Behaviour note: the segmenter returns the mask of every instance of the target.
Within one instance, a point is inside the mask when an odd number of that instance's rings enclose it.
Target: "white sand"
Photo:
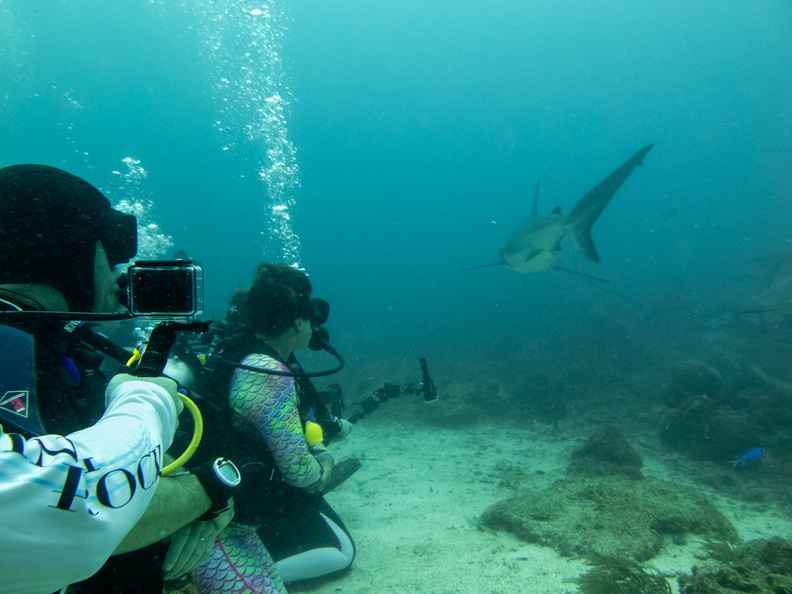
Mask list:
[[[411,416],[403,403],[389,403],[358,423],[349,441],[331,447],[337,460],[353,455],[363,461],[363,468],[327,498],[351,529],[359,551],[352,571],[336,581],[292,591],[323,593],[417,592],[430,594],[499,593],[575,593],[578,587],[563,580],[576,577],[587,568],[583,561],[563,558],[549,548],[525,543],[506,533],[495,534],[477,529],[476,519],[489,505],[516,494],[515,487],[539,491],[564,475],[570,452],[589,436],[593,430],[569,419],[556,428],[542,423],[516,429],[491,421],[459,429],[434,428]],[[626,433],[645,459],[644,474],[685,483],[704,492],[735,525],[743,539],[792,536],[792,522],[769,505],[753,505],[727,498],[684,479],[695,471],[695,465],[681,457],[663,452],[649,430],[637,437]],[[669,575],[690,570],[701,550],[698,537],[691,536],[683,546],[670,543],[649,565]],[[497,469],[510,465],[525,475],[521,478]],[[397,415],[386,407],[402,407]],[[673,591],[677,591],[675,580],[671,579]]]

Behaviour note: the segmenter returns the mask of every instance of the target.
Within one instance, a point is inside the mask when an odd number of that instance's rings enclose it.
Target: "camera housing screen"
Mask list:
[[[182,317],[198,315],[203,312],[203,275],[201,267],[194,264],[190,261],[136,261],[128,270],[128,307],[133,316]]]

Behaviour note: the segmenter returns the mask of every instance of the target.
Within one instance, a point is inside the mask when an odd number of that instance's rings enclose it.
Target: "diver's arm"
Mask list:
[[[175,382],[153,382],[127,377],[108,387],[108,407],[102,419],[93,426],[66,436],[46,435],[26,440],[19,435],[0,432],[0,544],[3,568],[0,589],[5,592],[51,592],[92,575],[99,569],[122,539],[142,516],[158,485],[157,472],[161,452],[171,445],[180,406]]]
[[[118,554],[136,550],[163,539],[199,517],[211,507],[212,503],[195,475],[189,473],[172,477],[162,477],[152,500],[142,517],[112,554]]]
[[[294,487],[305,488],[317,482],[322,476],[322,467],[312,454],[305,439],[297,405],[294,381],[292,377],[258,373],[238,368],[232,377],[229,401],[235,412],[258,431],[268,446],[285,482]],[[251,354],[241,361],[243,365],[287,371],[286,366],[265,354]]]

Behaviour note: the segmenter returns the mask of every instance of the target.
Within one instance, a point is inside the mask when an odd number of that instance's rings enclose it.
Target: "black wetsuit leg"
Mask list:
[[[258,534],[275,562],[282,560],[307,551],[322,548],[332,548],[341,549],[341,545],[335,533],[322,516],[322,514],[330,519],[342,529],[354,546],[350,533],[338,515],[323,497],[318,504],[302,500],[295,501],[286,515],[268,520],[258,528]]]

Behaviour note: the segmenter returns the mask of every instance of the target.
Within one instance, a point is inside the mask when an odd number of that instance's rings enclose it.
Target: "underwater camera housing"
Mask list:
[[[195,316],[203,312],[203,272],[201,267],[188,260],[173,260],[169,261],[138,261],[131,265],[119,283],[126,288],[127,307],[132,315],[165,318],[174,318]]]

